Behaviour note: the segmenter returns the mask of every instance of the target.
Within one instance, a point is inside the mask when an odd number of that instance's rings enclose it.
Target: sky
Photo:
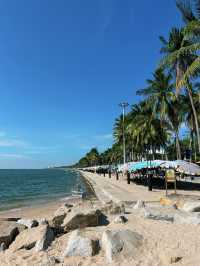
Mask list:
[[[75,162],[93,147],[97,147],[101,152],[112,144],[112,129],[115,118],[120,115],[121,111],[118,105],[121,101],[126,101],[132,104],[138,102],[139,98],[134,94],[137,90],[145,87],[145,79],[150,78],[160,59],[160,46],[159,35],[167,36],[171,27],[182,25],[181,17],[175,5],[175,0],[142,0],[138,1],[128,0],[28,0],[0,0],[0,7],[0,129],[0,168],[42,168],[51,165],[71,164]]]

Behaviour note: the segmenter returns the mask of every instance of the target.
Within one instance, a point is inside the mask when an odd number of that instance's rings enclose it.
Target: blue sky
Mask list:
[[[166,36],[171,27],[181,25],[181,17],[176,8],[174,0],[142,0],[138,1],[126,0],[41,0],[1,0],[0,5],[0,84],[1,88],[0,107],[0,168],[39,168],[54,164],[69,164],[76,161],[93,146],[97,146],[101,151],[112,144],[112,130],[114,119],[121,113],[117,103],[125,100],[132,104],[138,101],[134,91],[145,86],[145,79],[151,77],[151,74],[157,65],[160,57],[159,51],[160,47],[158,36],[162,35]]]

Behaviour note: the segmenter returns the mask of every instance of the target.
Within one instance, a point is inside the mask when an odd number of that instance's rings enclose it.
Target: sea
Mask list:
[[[72,191],[77,189],[77,185],[84,192],[88,192],[89,188],[87,184],[78,171],[67,169],[53,168],[48,169],[29,169],[31,170],[24,169],[20,170],[18,169],[6,170],[0,169],[0,211],[12,209],[17,209],[23,207],[36,205],[53,201],[58,200],[58,199],[63,200],[72,196]]]

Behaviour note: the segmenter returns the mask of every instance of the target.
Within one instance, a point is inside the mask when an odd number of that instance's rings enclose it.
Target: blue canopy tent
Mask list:
[[[156,161],[145,161],[132,163],[129,167],[129,172],[135,172],[139,170],[144,169],[157,168],[161,166],[163,162],[164,161],[158,160],[154,160]]]

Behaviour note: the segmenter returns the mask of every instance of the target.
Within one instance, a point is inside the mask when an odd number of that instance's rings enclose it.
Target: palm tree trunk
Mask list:
[[[200,151],[200,137],[199,126],[197,114],[194,104],[193,98],[192,95],[191,84],[188,84],[187,89],[187,90],[189,97],[193,112],[195,122],[196,132],[197,138],[198,148],[199,153]]]
[[[177,158],[177,160],[180,160],[181,158],[181,151],[179,138],[177,130],[175,133],[176,143]]]
[[[193,144],[194,156],[194,161],[196,162],[197,161],[196,148],[196,141],[194,132],[192,132],[192,140]]]

